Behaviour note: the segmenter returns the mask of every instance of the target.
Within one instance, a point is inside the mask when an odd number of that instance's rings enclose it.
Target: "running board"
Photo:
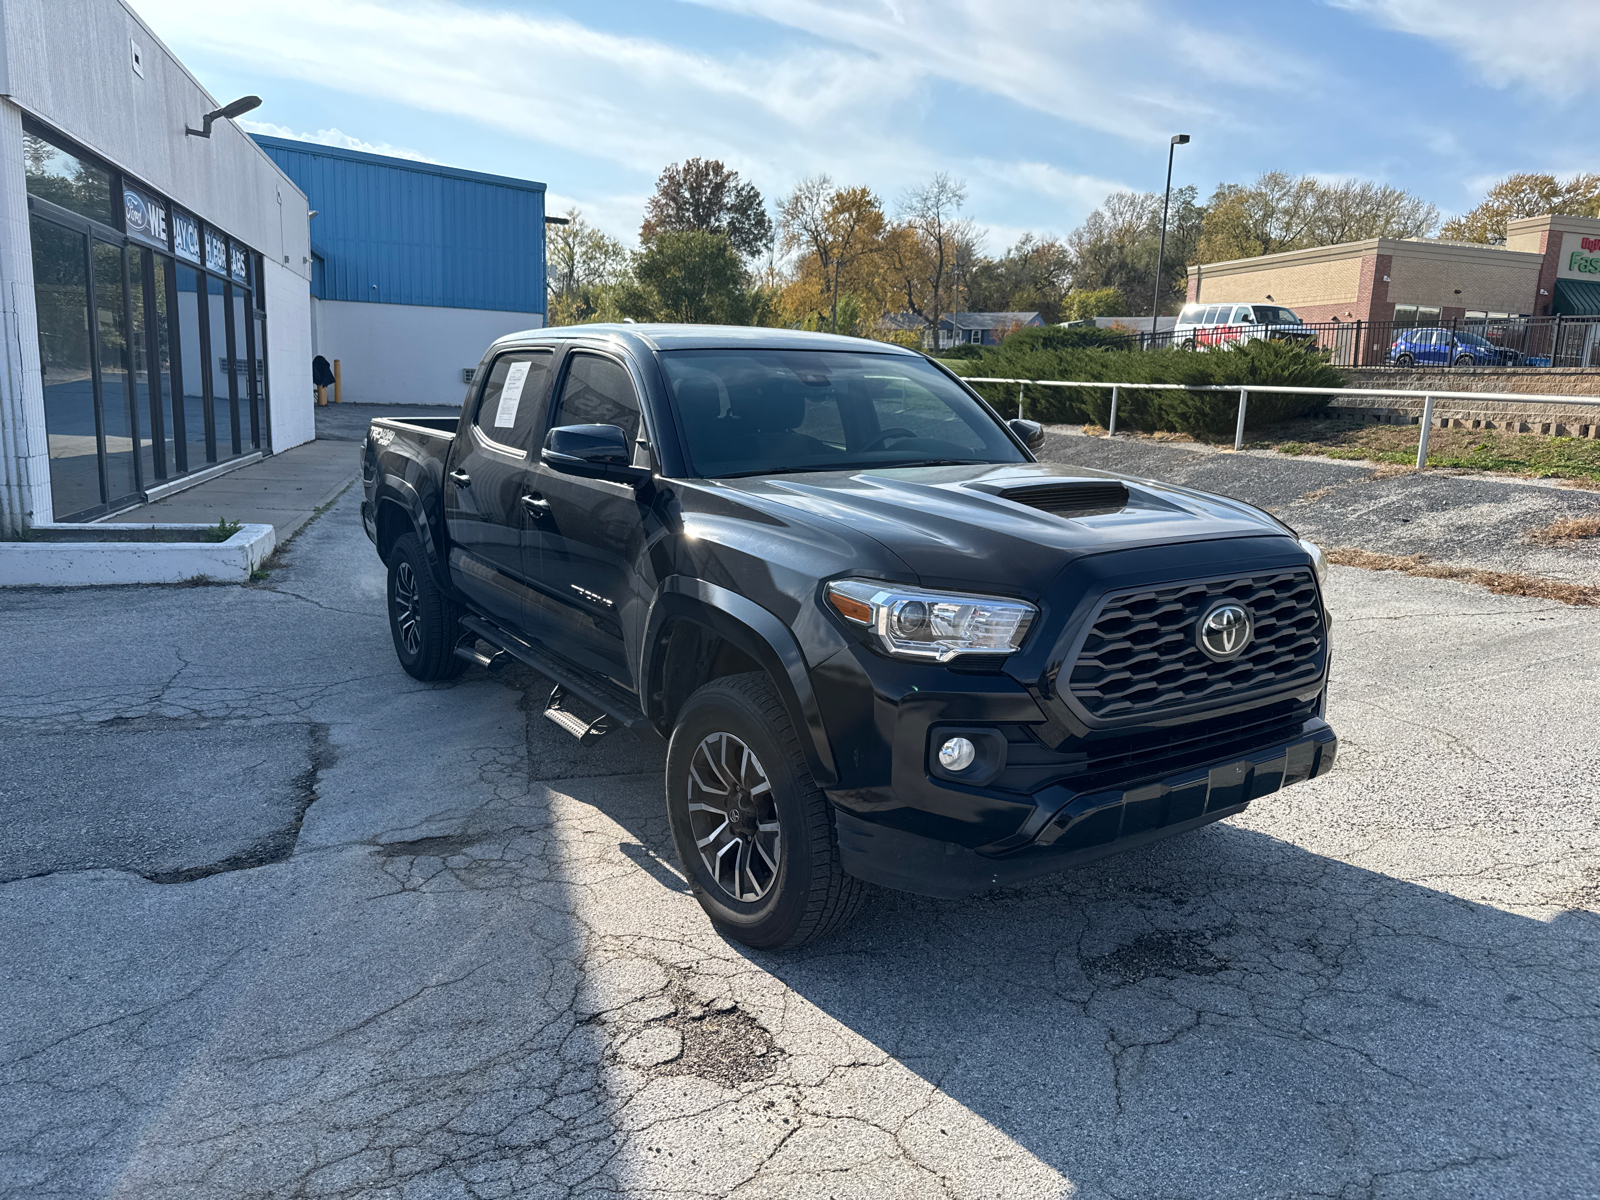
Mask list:
[[[568,694],[558,683],[552,690],[543,713],[544,717],[577,739],[581,745],[590,745],[602,738],[614,728],[611,718],[604,713],[591,722],[585,722],[564,706]]]
[[[586,678],[578,669],[535,644],[478,616],[468,615],[461,619],[462,628],[522,662],[550,680],[565,694],[602,713],[609,719],[609,727],[623,726],[643,741],[650,742],[663,740],[653,724],[628,697],[616,690]],[[590,727],[569,711],[558,709],[567,719],[577,724],[580,732]],[[575,736],[582,736],[564,722],[551,717],[553,721]]]

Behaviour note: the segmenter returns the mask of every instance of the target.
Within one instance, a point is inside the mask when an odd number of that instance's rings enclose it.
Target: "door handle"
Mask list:
[[[541,497],[533,494],[521,496],[521,502],[524,508],[535,517],[543,517],[549,515],[551,508],[550,503]]]
[[[463,470],[457,469],[449,473],[448,478],[453,481],[456,485],[464,487],[470,485],[471,481],[470,475]]]

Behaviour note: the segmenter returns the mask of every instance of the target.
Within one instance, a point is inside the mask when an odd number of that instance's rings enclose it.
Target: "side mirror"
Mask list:
[[[1020,439],[1030,452],[1039,450],[1043,445],[1046,437],[1044,428],[1040,423],[1030,420],[1017,418],[1010,419],[1007,423],[1012,432]]]
[[[650,469],[631,466],[631,448],[622,429],[613,425],[574,425],[550,429],[541,452],[541,461],[553,470],[588,478],[603,479],[637,487],[653,478]]]

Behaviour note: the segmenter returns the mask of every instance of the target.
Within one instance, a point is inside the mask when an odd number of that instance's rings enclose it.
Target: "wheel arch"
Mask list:
[[[781,698],[818,786],[832,786],[837,780],[835,762],[804,658],[790,630],[778,617],[746,597],[702,580],[673,577],[664,582],[649,614],[638,676],[645,714],[665,736],[670,734],[679,707],[696,688],[720,676],[758,669],[767,675]]]
[[[396,541],[407,533],[416,533],[436,583],[449,595],[454,595],[445,560],[445,548],[435,534],[433,524],[424,517],[420,497],[407,481],[386,477],[377,488],[373,501],[377,552],[386,565]]]

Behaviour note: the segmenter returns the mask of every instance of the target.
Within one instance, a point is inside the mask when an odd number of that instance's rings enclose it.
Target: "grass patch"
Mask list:
[[[1600,607],[1600,587],[1567,583],[1542,577],[1453,566],[1433,562],[1425,555],[1402,556],[1372,552],[1355,548],[1341,547],[1324,551],[1328,560],[1337,565],[1384,571],[1394,571],[1414,576],[1458,581],[1477,585],[1497,594],[1547,599],[1574,606]]]
[[[1560,478],[1600,486],[1600,440],[1453,428],[1433,430],[1429,443],[1428,466],[1510,474],[1527,477]],[[1343,460],[1359,459],[1413,467],[1421,428],[1415,425],[1361,424],[1331,421],[1299,421],[1269,430],[1251,445],[1290,455],[1314,455]]]
[[[215,543],[223,543],[239,532],[242,527],[241,523],[223,518],[219,520],[216,526],[204,530],[202,536],[207,541]]]

